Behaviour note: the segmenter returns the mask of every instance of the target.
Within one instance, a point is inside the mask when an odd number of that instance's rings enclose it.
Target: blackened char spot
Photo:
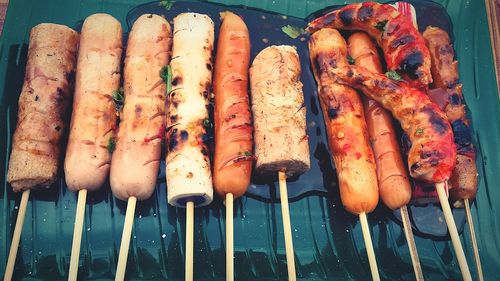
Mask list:
[[[71,71],[67,73],[66,76],[67,79],[69,83],[72,83],[74,81],[75,75],[75,71]]]
[[[420,164],[419,163],[416,163],[412,164],[410,168],[411,172],[415,172],[420,168]]]
[[[336,13],[331,13],[329,14],[328,14],[322,18],[323,22],[322,20],[322,25],[321,27],[329,25],[335,21],[336,19]]]
[[[446,85],[448,89],[451,89],[458,85],[459,82],[457,78],[456,80],[446,83],[448,84]]]
[[[182,77],[180,76],[175,77],[173,80],[172,78],[172,83],[171,81],[172,86],[177,86],[177,85],[182,83]]]
[[[415,39],[413,35],[403,35],[398,38],[394,39],[391,44],[391,47],[395,49],[399,47],[415,41]]]
[[[454,142],[459,146],[466,146],[470,144],[472,140],[471,141],[471,136],[469,127],[461,120],[458,120],[452,123],[452,127],[454,135]]]
[[[177,128],[173,129],[169,137],[168,142],[168,151],[173,151],[176,147],[178,145],[177,134],[178,130],[176,129]]]
[[[342,10],[339,14],[339,16],[344,25],[348,25],[352,24],[354,15],[354,10],[352,9],[344,9],[346,10]]]
[[[349,78],[353,77],[354,73],[352,70],[353,69],[349,69],[346,74],[348,78],[349,76]]]
[[[204,145],[201,150],[201,152],[204,156],[208,156],[208,151],[206,147]]]
[[[460,105],[462,101],[461,100],[460,96],[456,93],[454,93],[449,96],[449,100],[450,104],[455,105]]]
[[[177,115],[171,115],[170,117],[170,121],[173,123],[177,121]]]
[[[209,71],[212,71],[212,65],[209,63],[208,64],[207,62],[206,67]]]
[[[186,141],[188,139],[189,135],[187,131],[183,130],[180,132],[180,137],[182,141]]]
[[[429,121],[432,125],[434,129],[438,134],[442,135],[446,133],[448,129],[448,126],[447,121],[436,113],[433,107],[429,106],[424,106],[421,111],[426,113],[429,117]]]
[[[373,13],[373,8],[372,6],[368,6],[364,5],[359,9],[358,14],[358,19],[359,21],[363,21],[367,20],[372,17]]]
[[[328,110],[328,117],[331,119],[333,119],[337,117],[338,115],[338,108],[332,107],[331,106]]]
[[[421,74],[418,67],[422,66],[423,62],[423,56],[421,52],[417,50],[414,50],[414,51],[410,53],[401,61],[400,65],[399,70],[407,74],[411,79],[415,80],[419,78]]]

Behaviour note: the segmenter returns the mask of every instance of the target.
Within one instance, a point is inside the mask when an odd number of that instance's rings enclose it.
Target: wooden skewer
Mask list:
[[[287,263],[288,277],[288,281],[295,281],[296,279],[295,261],[291,227],[289,207],[288,198],[286,178],[286,175],[284,171],[278,171],[279,183],[280,197],[282,212],[282,217],[284,230],[285,246]]]
[[[226,209],[226,281],[234,281],[234,235],[233,212],[233,193],[227,193],[225,201]]]
[[[444,215],[447,224],[451,239],[462,275],[464,281],[470,281],[472,280],[468,265],[465,256],[460,240],[459,236],[446,193],[445,188],[445,183],[441,182],[442,183],[436,183],[435,185]]]
[[[380,278],[377,264],[374,251],[371,237],[368,223],[366,213],[365,214],[364,212],[359,214],[359,218],[361,225],[367,253],[371,272],[372,277],[373,281],[380,281]]]
[[[12,239],[7,263],[4,277],[3,281],[10,281],[12,278],[15,263],[17,255],[18,248],[23,226],[29,197],[30,193],[30,189],[26,189],[22,194],[17,216],[16,223]]]
[[[481,263],[475,232],[472,215],[471,212],[469,203],[469,199],[464,199],[464,203],[466,212],[467,224],[468,222],[470,237],[473,249],[477,272],[479,281],[484,281],[484,280]]]
[[[73,237],[71,254],[69,272],[68,277],[68,281],[76,281],[77,279],[78,268],[81,243],[82,233],[85,211],[85,206],[87,194],[87,189],[81,189],[78,193],[78,198],[75,218],[74,231]]]
[[[193,264],[194,242],[194,203],[190,201],[186,205],[186,239],[185,270],[185,281],[193,281]]]
[[[128,256],[130,243],[132,228],[134,220],[135,211],[137,198],[133,196],[128,198],[127,208],[126,212],[124,225],[120,247],[119,255],[116,273],[115,281],[120,281],[124,280],[125,276],[127,260]]]
[[[422,270],[413,234],[412,230],[409,216],[407,206],[405,205],[400,208],[401,218],[402,216],[403,227],[405,235],[409,249],[413,267],[415,275],[417,281],[423,281],[424,279]]]

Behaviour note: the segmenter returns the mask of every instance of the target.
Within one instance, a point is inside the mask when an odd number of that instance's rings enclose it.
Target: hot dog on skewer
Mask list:
[[[111,154],[107,146],[114,140],[117,115],[112,95],[114,91],[119,89],[122,48],[122,31],[120,23],[110,15],[104,14],[95,14],[86,18],[82,28],[78,58],[75,89],[75,95],[73,103],[73,111],[64,167],[67,186],[72,191],[84,189],[92,191],[102,186],[108,177],[111,160]]]
[[[247,27],[240,17],[230,12],[224,12],[219,35],[215,65],[214,82],[213,81],[215,99],[214,110],[215,146],[213,170],[214,186],[217,193],[224,198],[227,193],[232,193],[235,198],[244,194],[249,184],[253,162],[253,141],[252,118],[249,104],[248,87],[248,71],[250,56],[250,41]]]

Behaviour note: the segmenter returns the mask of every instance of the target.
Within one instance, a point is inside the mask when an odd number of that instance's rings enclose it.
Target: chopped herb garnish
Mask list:
[[[349,55],[347,57],[348,63],[352,65],[355,64],[355,60]]]
[[[395,71],[389,71],[385,73],[385,76],[393,80],[398,81],[402,81],[402,77]]]
[[[247,157],[252,156],[252,153],[249,151],[246,151],[238,153],[242,156],[246,156]]]
[[[163,67],[160,72],[160,76],[165,83],[166,83],[167,89],[167,93],[170,93],[172,86],[172,74],[170,65]]]
[[[114,138],[110,138],[108,143],[107,148],[109,153],[113,153],[116,147],[116,140]]]
[[[172,8],[175,1],[171,0],[161,0],[160,2],[159,0],[159,5],[164,7],[166,10],[170,10]]]
[[[415,135],[422,135],[424,132],[423,128],[417,128],[415,132]]]
[[[305,30],[302,28],[297,27],[289,25],[285,26],[284,25],[281,29],[283,32],[293,39],[295,39],[300,36],[300,35],[305,33]]]
[[[116,111],[120,112],[122,110],[124,101],[124,95],[122,89],[118,89],[112,92],[112,98],[115,104]]]
[[[208,118],[204,120],[203,123],[204,128],[208,130],[209,129],[211,128],[211,123],[209,119]]]
[[[386,25],[388,21],[389,20],[383,20],[378,22],[376,22],[378,23],[374,26],[378,29],[382,31],[384,31]]]

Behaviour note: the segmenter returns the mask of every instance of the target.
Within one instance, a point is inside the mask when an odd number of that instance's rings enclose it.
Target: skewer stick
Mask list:
[[[72,247],[71,254],[69,272],[68,277],[68,281],[76,281],[77,279],[78,268],[81,243],[82,233],[85,211],[85,206],[87,194],[87,189],[81,189],[78,193],[78,198],[75,219]]]
[[[293,242],[292,237],[290,217],[288,198],[286,178],[286,175],[284,171],[278,171],[279,181],[280,197],[282,212],[282,217],[284,230],[285,246],[287,263],[288,277],[288,281],[296,281],[296,275],[295,264]]]
[[[371,272],[372,277],[373,281],[380,281],[380,278],[377,264],[374,251],[371,237],[368,223],[366,213],[364,212],[359,214],[359,219],[361,223],[362,231],[365,243],[367,253]]]
[[[123,231],[122,236],[118,261],[115,279],[115,281],[120,281],[124,280],[129,249],[130,242],[132,229],[134,218],[135,210],[137,199],[136,197],[132,196],[128,200]]]
[[[464,199],[464,202],[466,213],[467,222],[469,227],[470,238],[472,243],[477,272],[479,281],[483,281],[484,280],[481,263],[475,232],[472,215],[471,212],[469,203],[469,199]]]
[[[225,201],[226,209],[226,281],[234,281],[234,235],[233,212],[233,193],[227,193]]]
[[[185,270],[185,281],[193,281],[193,269],[194,235],[194,203],[191,201],[186,203],[186,239]]]
[[[415,275],[417,281],[423,281],[424,279],[422,270],[419,259],[418,253],[415,242],[412,230],[409,216],[407,206],[405,205],[400,208],[404,231],[409,249],[413,267]]]
[[[7,263],[4,277],[4,281],[10,281],[12,278],[15,263],[17,255],[18,248],[24,222],[25,215],[27,207],[27,203],[29,198],[30,193],[30,189],[26,189],[22,194],[17,216],[16,223],[12,239]]]
[[[448,228],[451,239],[462,275],[464,281],[470,281],[472,280],[471,276],[465,256],[460,240],[459,236],[446,193],[445,188],[445,183],[441,182],[442,183],[436,183],[435,185],[439,198]]]

